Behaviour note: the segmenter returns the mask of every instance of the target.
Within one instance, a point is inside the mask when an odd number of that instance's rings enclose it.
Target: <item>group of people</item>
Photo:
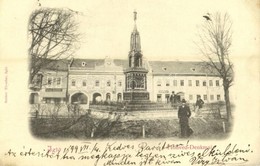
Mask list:
[[[181,106],[179,106],[178,111],[178,115],[180,127],[181,135],[179,135],[183,138],[189,137],[193,132],[189,125],[189,119],[191,116],[191,112],[190,107],[186,104],[186,100],[184,99],[183,99],[181,101]],[[199,96],[198,94],[195,106],[195,111],[194,109],[195,115],[195,116],[199,116],[200,114],[200,110],[202,107],[204,103],[203,99],[202,101],[200,94]],[[170,98],[170,99],[172,106],[177,103],[176,102],[177,98],[173,90],[171,97]]]

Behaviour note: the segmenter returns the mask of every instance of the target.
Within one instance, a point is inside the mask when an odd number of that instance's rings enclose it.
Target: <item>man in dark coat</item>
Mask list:
[[[175,106],[173,105],[176,104],[176,96],[174,91],[172,91],[172,93],[170,97],[171,106]]]
[[[185,99],[182,99],[182,105],[179,107],[178,112],[179,124],[180,122],[181,135],[182,139],[184,136],[184,138],[189,136],[189,117],[191,116],[191,112],[189,107],[186,103]]]

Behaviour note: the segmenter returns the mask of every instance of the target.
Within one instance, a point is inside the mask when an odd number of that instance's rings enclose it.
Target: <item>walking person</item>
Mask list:
[[[189,107],[186,103],[185,99],[182,99],[181,103],[183,104],[179,107],[178,111],[178,115],[180,127],[181,133],[181,137],[184,138],[188,137],[190,135],[189,130],[190,130],[189,123],[189,117],[191,116],[191,112]]]
[[[197,99],[195,106],[195,112],[196,116],[199,116],[200,114],[200,110],[202,107],[204,103],[203,99],[202,101],[200,94],[199,96],[198,94]]]

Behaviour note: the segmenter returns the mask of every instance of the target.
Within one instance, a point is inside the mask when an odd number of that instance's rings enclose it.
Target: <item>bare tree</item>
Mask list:
[[[77,47],[79,42],[78,42],[80,34],[77,33],[78,27],[75,16],[76,12],[71,11],[73,10],[50,8],[42,8],[35,11],[31,14],[29,21],[28,33],[30,42],[29,50],[30,62],[30,83],[42,68],[50,63],[49,59],[53,59],[57,60],[62,59],[66,59],[73,55]]]
[[[204,56],[206,60],[205,61],[207,68],[213,72],[217,73],[223,81],[224,95],[226,104],[227,120],[229,121],[231,117],[231,107],[230,102],[229,89],[232,85],[233,81],[233,65],[230,59],[230,49],[232,42],[232,22],[229,15],[227,13],[223,14],[219,13],[213,14],[208,14],[203,18],[206,18],[204,23],[199,31],[199,42],[195,44],[197,45],[200,51]]]

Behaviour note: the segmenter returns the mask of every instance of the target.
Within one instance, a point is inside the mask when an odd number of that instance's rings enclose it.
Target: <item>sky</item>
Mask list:
[[[127,58],[130,45],[130,35],[134,26],[133,15],[133,11],[137,10],[137,27],[141,37],[141,45],[143,54],[147,59],[156,60],[199,60],[203,59],[194,43],[198,40],[197,33],[201,25],[206,21],[202,16],[206,13],[213,13],[217,11],[229,13],[233,22],[233,45],[231,48],[231,55],[236,56],[242,56],[246,54],[259,52],[256,46],[257,41],[259,45],[259,40],[257,27],[254,23],[256,18],[252,17],[252,12],[248,5],[239,1],[211,1],[211,4],[206,1],[170,1],[166,0],[160,1],[153,0],[149,1],[120,1],[113,0],[109,1],[102,1],[90,3],[83,5],[71,5],[71,9],[81,11],[84,15],[81,22],[81,30],[84,35],[81,47],[74,57],[83,58],[103,58],[107,56],[114,58],[118,58],[122,59]]]
[[[81,41],[81,46],[74,55],[75,58],[103,58],[107,57],[125,59],[127,58],[130,47],[130,36],[134,26],[133,15],[133,11],[137,10],[137,27],[141,37],[141,44],[143,55],[149,60],[202,60],[203,58],[198,49],[194,43],[198,40],[197,32],[205,20],[202,16],[208,13],[220,12],[224,13],[227,12],[233,21],[233,40],[231,50],[231,58],[238,58],[251,55],[257,55],[260,51],[258,47],[260,42],[259,31],[259,22],[260,18],[259,9],[259,1],[236,0],[218,1],[214,0],[210,1],[202,0],[194,1],[182,0],[184,1],[170,0],[123,0],[101,0],[97,1],[81,0],[74,2],[67,0],[39,0],[41,7],[48,7],[69,8],[83,14],[78,17],[80,25],[80,31],[83,35]],[[31,1],[16,2],[21,4],[13,4],[9,1],[3,1],[2,8],[9,6],[6,10],[2,10],[10,21],[17,22],[21,26],[14,26],[5,28],[10,30],[11,34],[2,34],[8,38],[17,38],[15,31],[21,31],[26,32],[27,26],[23,24],[26,19],[21,20],[21,18],[29,18],[29,14],[35,9],[39,8],[38,4],[38,0]],[[9,7],[13,5],[20,6],[19,10]],[[10,40],[10,45],[17,41]],[[22,12],[27,13],[22,16]]]

